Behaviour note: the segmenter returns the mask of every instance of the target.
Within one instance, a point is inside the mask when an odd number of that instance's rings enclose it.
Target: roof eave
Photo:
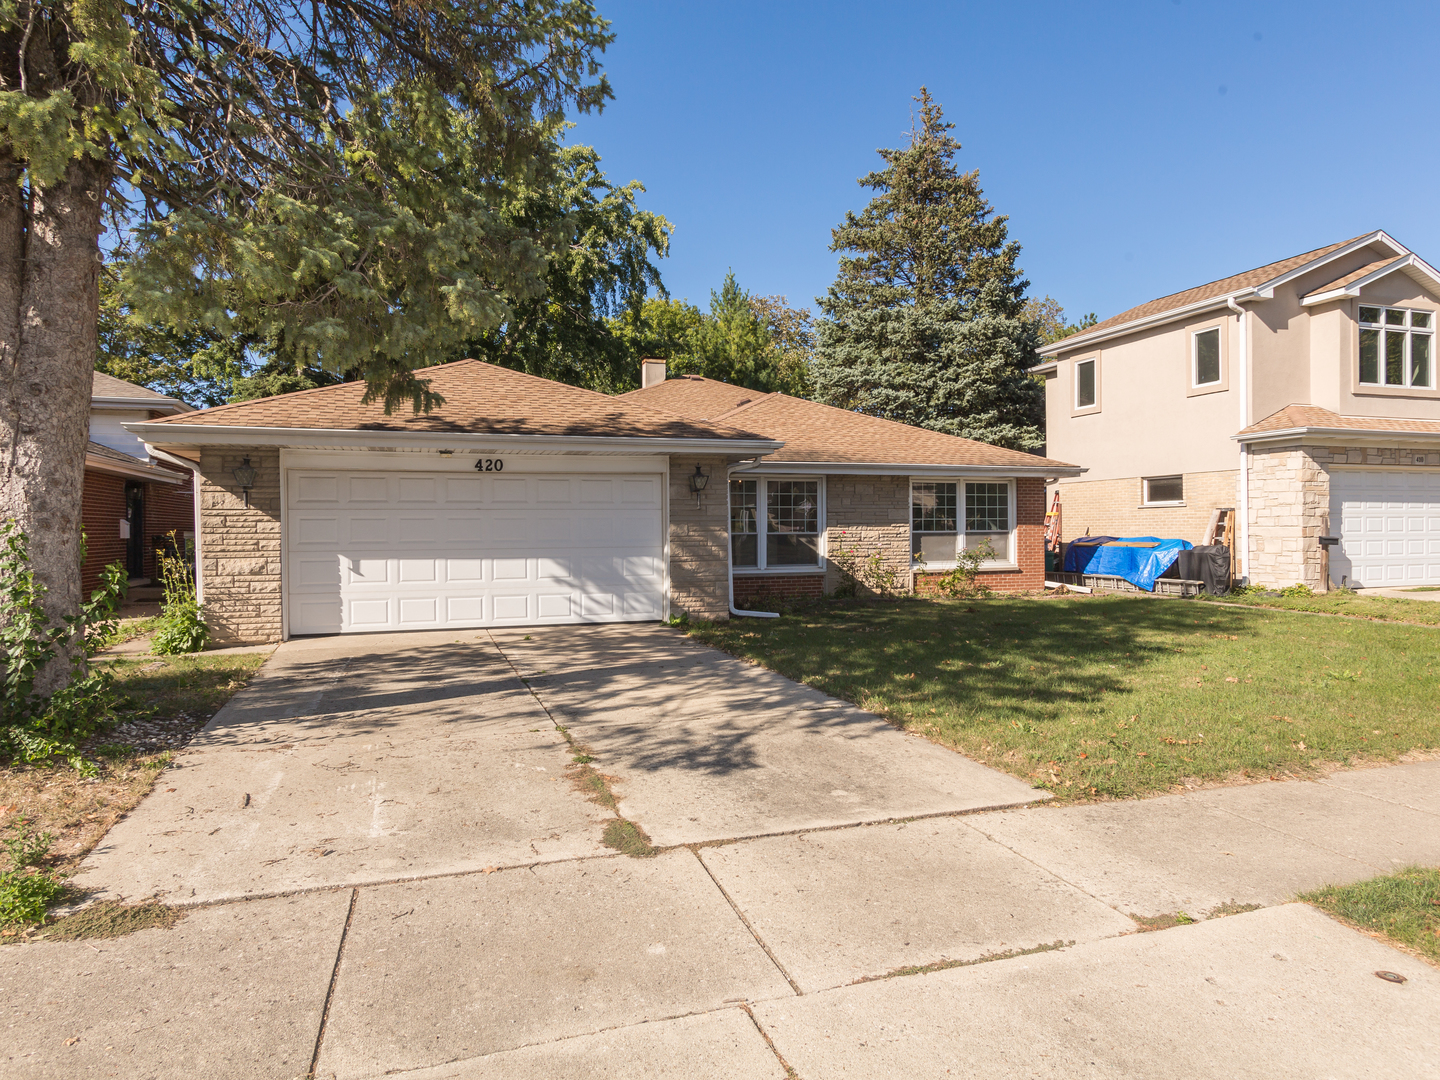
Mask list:
[[[762,454],[773,453],[784,445],[782,441],[767,439],[627,436],[623,437],[499,434],[468,432],[408,432],[337,429],[274,428],[253,426],[138,422],[122,423],[123,427],[155,446],[298,446],[340,449],[394,447],[506,447],[520,453],[524,448],[659,453],[704,451]]]
[[[147,465],[137,459],[136,466],[131,466],[107,457],[87,453],[85,461],[85,470],[137,479],[175,484],[181,483],[188,478],[164,469]]]
[[[1306,425],[1253,433],[1240,432],[1231,436],[1232,441],[1251,443],[1291,441],[1308,437],[1339,438],[1354,441],[1369,441],[1380,440],[1388,442],[1405,441],[1440,441],[1440,431],[1426,432],[1379,428],[1342,428]]]
[[[749,472],[779,473],[803,475],[975,475],[1017,477],[1074,477],[1088,470],[1084,467],[1060,463],[1041,465],[988,465],[956,463],[870,462],[822,462],[761,459]]]
[[[1358,297],[1362,289],[1379,280],[1401,270],[1414,270],[1427,280],[1430,287],[1440,290],[1440,273],[1413,252],[1397,259],[1346,286],[1308,295],[1301,300],[1302,306],[1308,307],[1349,297]]]

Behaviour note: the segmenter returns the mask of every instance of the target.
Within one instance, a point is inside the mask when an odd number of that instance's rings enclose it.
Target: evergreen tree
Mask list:
[[[912,130],[908,148],[879,150],[887,167],[862,178],[859,184],[878,192],[861,214],[847,213],[844,223],[833,231],[831,250],[842,252],[838,277],[819,304],[822,312],[814,374],[816,397],[825,403],[1019,450],[1043,445],[1043,390],[1024,374],[1035,361],[1040,336],[1025,312],[1025,282],[1016,266],[1020,245],[1008,239],[1007,217],[995,215],[978,182],[978,171],[958,172],[954,158],[960,148],[939,106],[922,86],[919,127]]]

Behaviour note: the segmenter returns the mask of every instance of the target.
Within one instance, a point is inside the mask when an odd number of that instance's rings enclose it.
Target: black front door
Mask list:
[[[126,504],[126,517],[129,524],[129,534],[126,553],[126,567],[128,578],[143,578],[145,574],[145,561],[144,484],[136,482],[127,482],[125,490]]]

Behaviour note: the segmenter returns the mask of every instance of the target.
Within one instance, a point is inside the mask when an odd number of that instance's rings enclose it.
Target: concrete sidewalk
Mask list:
[[[1135,802],[977,811],[1015,782],[657,627],[623,634],[571,631],[463,640],[319,641],[280,650],[245,697],[98,853],[86,881],[132,897],[157,884],[193,907],[178,926],[113,940],[0,947],[0,994],[9,1013],[0,1076],[300,1077],[447,1077],[760,1077],[993,1076],[1440,1076],[1440,972],[1288,900],[1304,889],[1373,876],[1409,862],[1440,864],[1440,761],[1342,772],[1320,782],[1273,782]],[[620,807],[670,847],[649,860],[617,856],[597,844],[597,808],[548,776],[570,753],[552,718],[593,751],[623,797]],[[1262,909],[1140,936],[1133,918],[1183,911],[1198,919],[1230,903]],[[322,830],[348,838],[325,854],[306,851]],[[1375,978],[1381,968],[1408,978],[1399,986]]]

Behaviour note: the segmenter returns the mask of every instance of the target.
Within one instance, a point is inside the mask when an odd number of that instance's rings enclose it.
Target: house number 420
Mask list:
[[[504,465],[503,459],[493,458],[482,458],[476,461],[475,467],[477,471],[488,472],[498,472],[503,471]]]

